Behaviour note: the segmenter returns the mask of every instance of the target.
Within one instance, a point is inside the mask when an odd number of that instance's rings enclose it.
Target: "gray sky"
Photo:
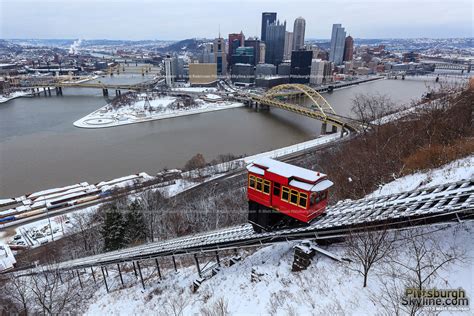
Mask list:
[[[306,38],[330,38],[332,23],[342,23],[350,35],[360,38],[473,37],[473,5],[471,0],[324,0],[195,0],[29,0],[0,0],[0,38],[44,38],[121,39],[151,39],[176,40],[195,37],[217,37],[220,24],[221,35],[243,31],[246,36],[260,35],[261,12],[266,11],[277,12],[279,20],[287,20],[287,30],[292,31],[294,19],[302,15],[306,20]]]

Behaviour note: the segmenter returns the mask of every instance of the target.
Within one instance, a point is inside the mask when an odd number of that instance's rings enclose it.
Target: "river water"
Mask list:
[[[73,127],[73,122],[107,103],[100,90],[68,88],[63,90],[63,96],[19,98],[0,105],[0,198],[17,196],[34,191],[86,181],[92,183],[144,171],[152,175],[164,168],[181,168],[195,153],[202,153],[209,162],[219,154],[230,153],[238,155],[249,155],[294,144],[314,138],[319,134],[321,124],[317,121],[281,110],[273,109],[268,112],[256,112],[252,109],[240,108],[103,129],[84,129]],[[351,101],[357,94],[385,94],[401,105],[420,98],[427,88],[427,83],[417,80],[380,80],[334,91],[324,96],[340,115],[350,115]]]

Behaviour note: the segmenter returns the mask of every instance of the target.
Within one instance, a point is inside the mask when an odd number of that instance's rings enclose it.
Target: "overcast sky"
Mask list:
[[[306,20],[306,38],[330,38],[332,23],[342,23],[348,34],[358,38],[473,37],[473,5],[471,0],[297,0],[126,0],[0,0],[0,38],[62,38],[103,39],[144,39],[177,40],[196,37],[217,37],[220,25],[221,34],[243,31],[246,36],[260,35],[261,11],[277,12],[279,20],[287,20],[287,30],[292,32],[294,19],[302,15]]]

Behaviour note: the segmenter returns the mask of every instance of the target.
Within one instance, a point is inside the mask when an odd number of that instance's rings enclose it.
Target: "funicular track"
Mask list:
[[[350,232],[371,229],[394,229],[419,225],[474,219],[474,179],[470,179],[412,191],[366,199],[344,201],[327,208],[326,215],[318,218],[308,226],[269,232],[255,233],[250,223],[223,229],[134,247],[59,263],[52,266],[42,266],[28,271],[22,274],[42,273],[49,270],[75,270],[84,268],[101,267],[108,265],[183,254],[192,254],[262,245],[289,240],[308,239],[323,240],[341,238]]]

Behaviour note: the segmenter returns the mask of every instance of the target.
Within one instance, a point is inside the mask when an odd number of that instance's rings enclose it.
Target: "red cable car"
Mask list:
[[[249,221],[253,226],[256,231],[276,229],[282,224],[286,227],[291,226],[305,225],[315,218],[323,213],[327,205],[328,194],[328,190],[333,184],[324,174],[285,163],[268,158],[262,158],[256,160],[247,166],[248,172],[248,182],[247,193],[249,205]]]

